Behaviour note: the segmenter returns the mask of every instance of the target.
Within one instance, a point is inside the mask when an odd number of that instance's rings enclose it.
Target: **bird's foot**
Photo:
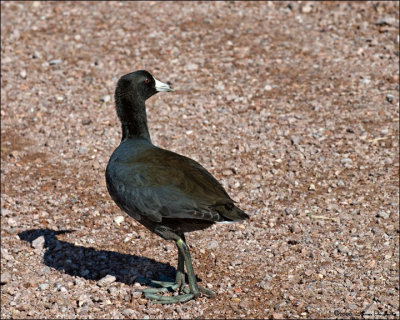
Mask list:
[[[139,290],[144,293],[145,297],[149,299],[154,303],[167,304],[171,304],[180,302],[183,303],[188,301],[198,296],[190,290],[189,286],[184,283],[179,284],[175,282],[161,281],[156,281],[152,280],[150,284],[160,286],[156,288],[151,288]],[[205,288],[198,286],[199,292],[211,298],[215,298],[215,293]],[[177,295],[163,295],[163,293],[167,293],[169,292],[177,292]],[[183,294],[180,293],[183,292]]]
[[[186,293],[189,293],[189,289],[184,284],[184,283],[179,284],[179,283],[171,281],[161,281],[151,280],[149,284],[152,288],[145,289],[141,290],[138,290],[144,293],[162,293],[169,292],[182,291]]]

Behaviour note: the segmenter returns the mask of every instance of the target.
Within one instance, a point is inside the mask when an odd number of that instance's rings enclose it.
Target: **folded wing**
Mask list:
[[[119,203],[123,203],[122,209],[139,221],[141,214],[154,221],[159,222],[164,218],[197,219],[219,222],[241,220],[249,216],[234,205],[234,201],[229,196],[219,182],[204,168],[200,164],[189,158],[160,148],[154,147],[119,163],[112,172],[113,188],[118,189]]]

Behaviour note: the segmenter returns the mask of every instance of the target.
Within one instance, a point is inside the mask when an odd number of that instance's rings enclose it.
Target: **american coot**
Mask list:
[[[198,285],[195,276],[188,247],[185,242],[184,233],[207,228],[217,222],[231,222],[250,218],[247,214],[237,207],[219,182],[204,168],[194,160],[170,151],[154,146],[151,141],[147,124],[145,101],[153,95],[161,91],[173,91],[170,86],[157,80],[148,71],[140,70],[123,76],[119,79],[115,93],[116,110],[122,125],[122,141],[111,157],[106,170],[106,178],[107,188],[112,198],[121,209],[153,232],[167,240],[175,240],[178,250],[178,264],[175,282],[151,281],[159,287],[142,290],[146,297],[160,303],[184,302],[197,297],[202,293],[210,297],[216,296],[213,292]],[[175,296],[164,295],[162,293],[179,290],[179,294]],[[184,265],[186,265],[189,287],[185,285]]]

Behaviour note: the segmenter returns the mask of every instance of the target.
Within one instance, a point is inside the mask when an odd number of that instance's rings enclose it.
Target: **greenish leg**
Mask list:
[[[177,242],[178,249],[182,254],[184,258],[188,275],[188,277],[190,292],[194,294],[195,297],[198,297],[200,294],[200,292],[210,297],[210,298],[214,298],[215,297],[215,293],[210,290],[207,289],[198,285],[192,264],[190,253],[188,248],[186,244],[183,239],[179,239]]]
[[[157,288],[150,288],[141,290],[149,300],[153,300],[154,303],[171,304],[181,302],[183,303],[197,297],[202,293],[214,299],[215,295],[214,292],[200,286],[197,283],[192,264],[190,253],[183,236],[176,241],[178,249],[178,263],[175,283],[171,282],[155,281],[151,282],[161,287]],[[185,292],[176,296],[164,296],[157,293],[172,292],[177,290]],[[184,267],[185,263],[188,275],[189,287],[185,286],[185,278]]]
[[[185,293],[189,293],[190,291],[185,285],[184,261],[184,257],[178,249],[178,263],[175,282],[150,280],[152,281],[149,283],[157,288],[150,288],[142,290],[147,297],[147,293],[153,293],[172,292],[178,290],[182,291]]]
[[[189,250],[185,242],[181,239],[180,238],[177,242],[178,249],[180,253],[181,254],[182,254],[186,265],[186,269],[188,274],[188,277],[190,292],[196,297],[200,296],[200,292],[199,289],[194,272],[190,255]]]
[[[176,284],[181,288],[183,288],[185,284],[184,264],[184,258],[180,251],[178,249],[178,263],[176,277]]]

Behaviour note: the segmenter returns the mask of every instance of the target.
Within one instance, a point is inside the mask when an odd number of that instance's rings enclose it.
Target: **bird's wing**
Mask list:
[[[123,197],[124,211],[144,215],[150,219],[159,222],[164,218],[181,218],[200,219],[214,221],[224,221],[226,216],[230,219],[229,212],[237,210],[241,210],[235,207],[232,200],[218,181],[204,168],[194,160],[164,149],[156,148],[151,148],[120,163],[115,170],[116,179],[114,179],[120,195]]]

